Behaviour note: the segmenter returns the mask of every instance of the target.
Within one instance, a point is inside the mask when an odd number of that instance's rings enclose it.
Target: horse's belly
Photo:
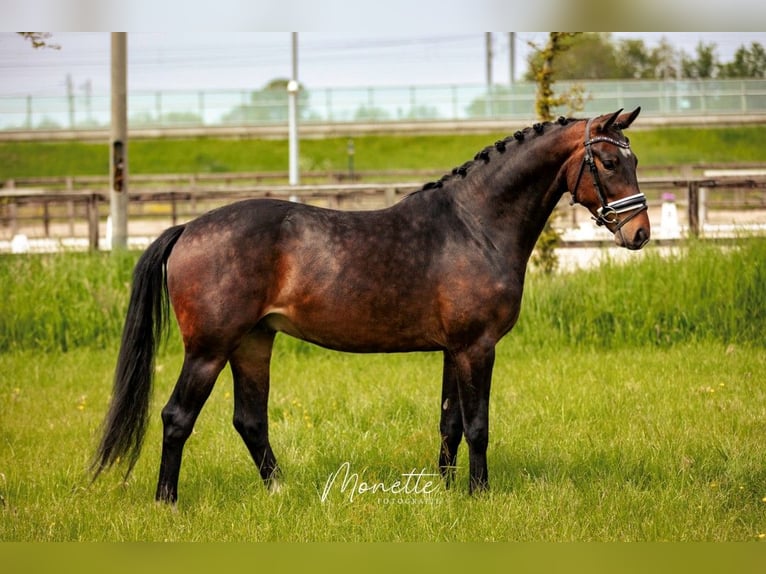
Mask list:
[[[361,353],[427,351],[442,349],[442,345],[425,330],[403,327],[384,321],[349,321],[346,315],[343,320],[329,318],[292,316],[278,311],[273,311],[264,317],[263,322],[269,328],[296,338],[334,350]]]

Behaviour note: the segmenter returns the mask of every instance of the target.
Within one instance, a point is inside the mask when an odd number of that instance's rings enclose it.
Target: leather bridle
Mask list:
[[[593,218],[598,226],[616,224],[613,233],[617,232],[628,222],[642,212],[648,209],[646,197],[642,192],[612,202],[608,202],[601,183],[591,147],[594,143],[606,142],[624,149],[630,149],[629,142],[618,140],[605,136],[590,137],[593,118],[587,121],[585,132],[585,152],[574,188],[571,192],[572,196],[572,204],[578,203],[576,194],[582,177],[585,165],[587,164],[593,177],[594,186],[601,204]],[[633,212],[627,217],[620,219],[619,214]]]

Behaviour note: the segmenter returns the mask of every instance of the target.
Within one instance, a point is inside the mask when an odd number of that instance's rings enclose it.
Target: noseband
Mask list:
[[[591,128],[594,117],[587,121],[585,132],[585,153],[572,194],[572,204],[577,203],[576,195],[585,166],[587,163],[593,178],[594,184],[601,206],[597,211],[597,215],[593,218],[599,226],[617,223],[614,233],[618,231],[629,221],[648,208],[646,197],[642,192],[609,203],[601,184],[591,147],[595,143],[603,142],[610,143],[624,149],[630,149],[629,141],[621,141],[605,136],[590,138]],[[630,211],[634,212],[623,219],[619,219],[618,215]]]

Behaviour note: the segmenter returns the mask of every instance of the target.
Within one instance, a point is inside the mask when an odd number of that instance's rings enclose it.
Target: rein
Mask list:
[[[577,203],[576,193],[581,180],[585,165],[587,164],[593,177],[594,184],[601,206],[597,211],[597,216],[593,217],[598,226],[617,223],[614,232],[620,231],[621,227],[640,213],[648,209],[646,197],[642,192],[612,202],[608,202],[599,177],[591,146],[595,143],[606,142],[624,149],[630,149],[629,142],[617,140],[606,136],[590,137],[592,123],[594,118],[590,118],[587,122],[585,132],[585,153],[572,194],[572,204]],[[617,215],[632,211],[634,212],[626,218],[619,219]]]

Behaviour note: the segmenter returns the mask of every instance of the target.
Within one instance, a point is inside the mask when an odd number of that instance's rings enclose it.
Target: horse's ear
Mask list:
[[[607,131],[617,119],[620,114],[623,110],[622,107],[609,117],[601,127],[601,131]]]
[[[628,128],[638,116],[642,108],[639,106],[632,112],[628,114],[624,114],[618,118],[615,124],[615,128],[623,130]]]

